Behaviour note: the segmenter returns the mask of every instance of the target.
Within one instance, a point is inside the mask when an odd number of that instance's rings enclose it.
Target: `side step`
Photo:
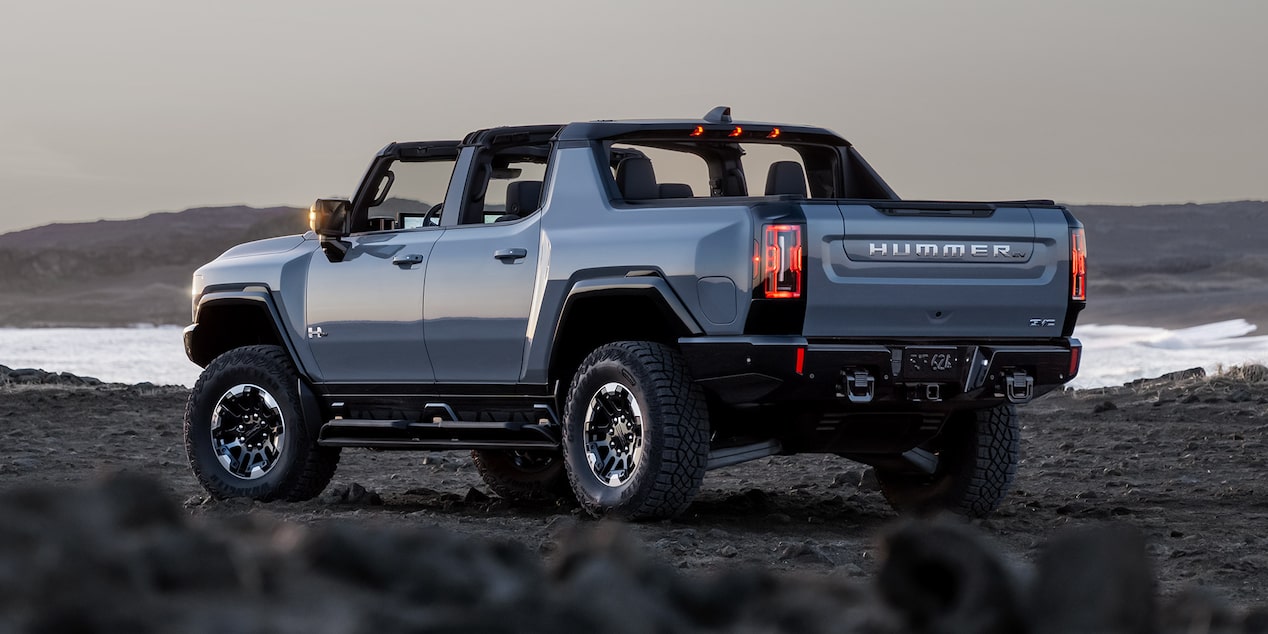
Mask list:
[[[320,428],[318,445],[336,447],[368,447],[390,449],[444,450],[461,449],[553,450],[561,446],[555,432],[548,425],[513,422],[479,422],[445,421],[424,422],[405,420],[340,419],[329,420]]]
[[[781,443],[775,440],[771,440],[762,442],[732,447],[721,448],[710,451],[709,458],[706,469],[711,470],[731,466],[781,453],[783,449]]]

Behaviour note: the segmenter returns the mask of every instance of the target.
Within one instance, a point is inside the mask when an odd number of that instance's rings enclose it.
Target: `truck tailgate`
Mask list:
[[[836,204],[804,203],[807,224],[807,261],[805,337],[1036,339],[1061,336],[1070,296],[1069,226],[1063,209],[1056,207],[919,203],[878,206],[841,202]]]

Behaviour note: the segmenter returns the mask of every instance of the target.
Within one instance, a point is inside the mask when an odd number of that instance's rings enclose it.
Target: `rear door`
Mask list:
[[[866,204],[805,204],[810,245],[816,246],[808,270],[805,336],[920,338],[1043,338],[1060,336],[1069,300],[1069,227],[1062,209],[952,203],[895,203],[879,208]]]
[[[446,215],[457,220],[437,242],[427,272],[424,301],[424,315],[427,346],[438,383],[518,383],[528,340],[528,330],[541,247],[540,211],[541,191],[538,185],[545,180],[547,142],[528,146],[482,148],[473,161],[472,184],[463,195],[463,206]],[[507,199],[514,192],[516,200]]]

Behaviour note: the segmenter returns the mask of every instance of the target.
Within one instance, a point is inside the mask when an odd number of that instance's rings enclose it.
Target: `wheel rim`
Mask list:
[[[240,384],[229,389],[220,397],[213,410],[211,422],[211,437],[213,450],[218,460],[227,472],[240,479],[252,480],[264,477],[276,466],[284,448],[285,422],[279,405],[274,397],[261,387],[251,384]]]
[[[528,451],[513,451],[507,451],[508,461],[518,470],[525,473],[539,473],[545,471],[555,465],[557,458],[553,455],[547,453]]]
[[[623,384],[611,382],[599,388],[592,397],[587,407],[584,425],[586,456],[591,471],[600,482],[611,487],[624,485],[634,474],[643,455],[643,418],[636,398]]]

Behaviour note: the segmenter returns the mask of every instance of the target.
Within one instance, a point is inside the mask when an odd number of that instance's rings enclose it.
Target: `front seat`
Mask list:
[[[807,198],[807,185],[804,171],[800,163],[793,161],[776,161],[769,166],[765,191],[765,195],[795,195]]]

